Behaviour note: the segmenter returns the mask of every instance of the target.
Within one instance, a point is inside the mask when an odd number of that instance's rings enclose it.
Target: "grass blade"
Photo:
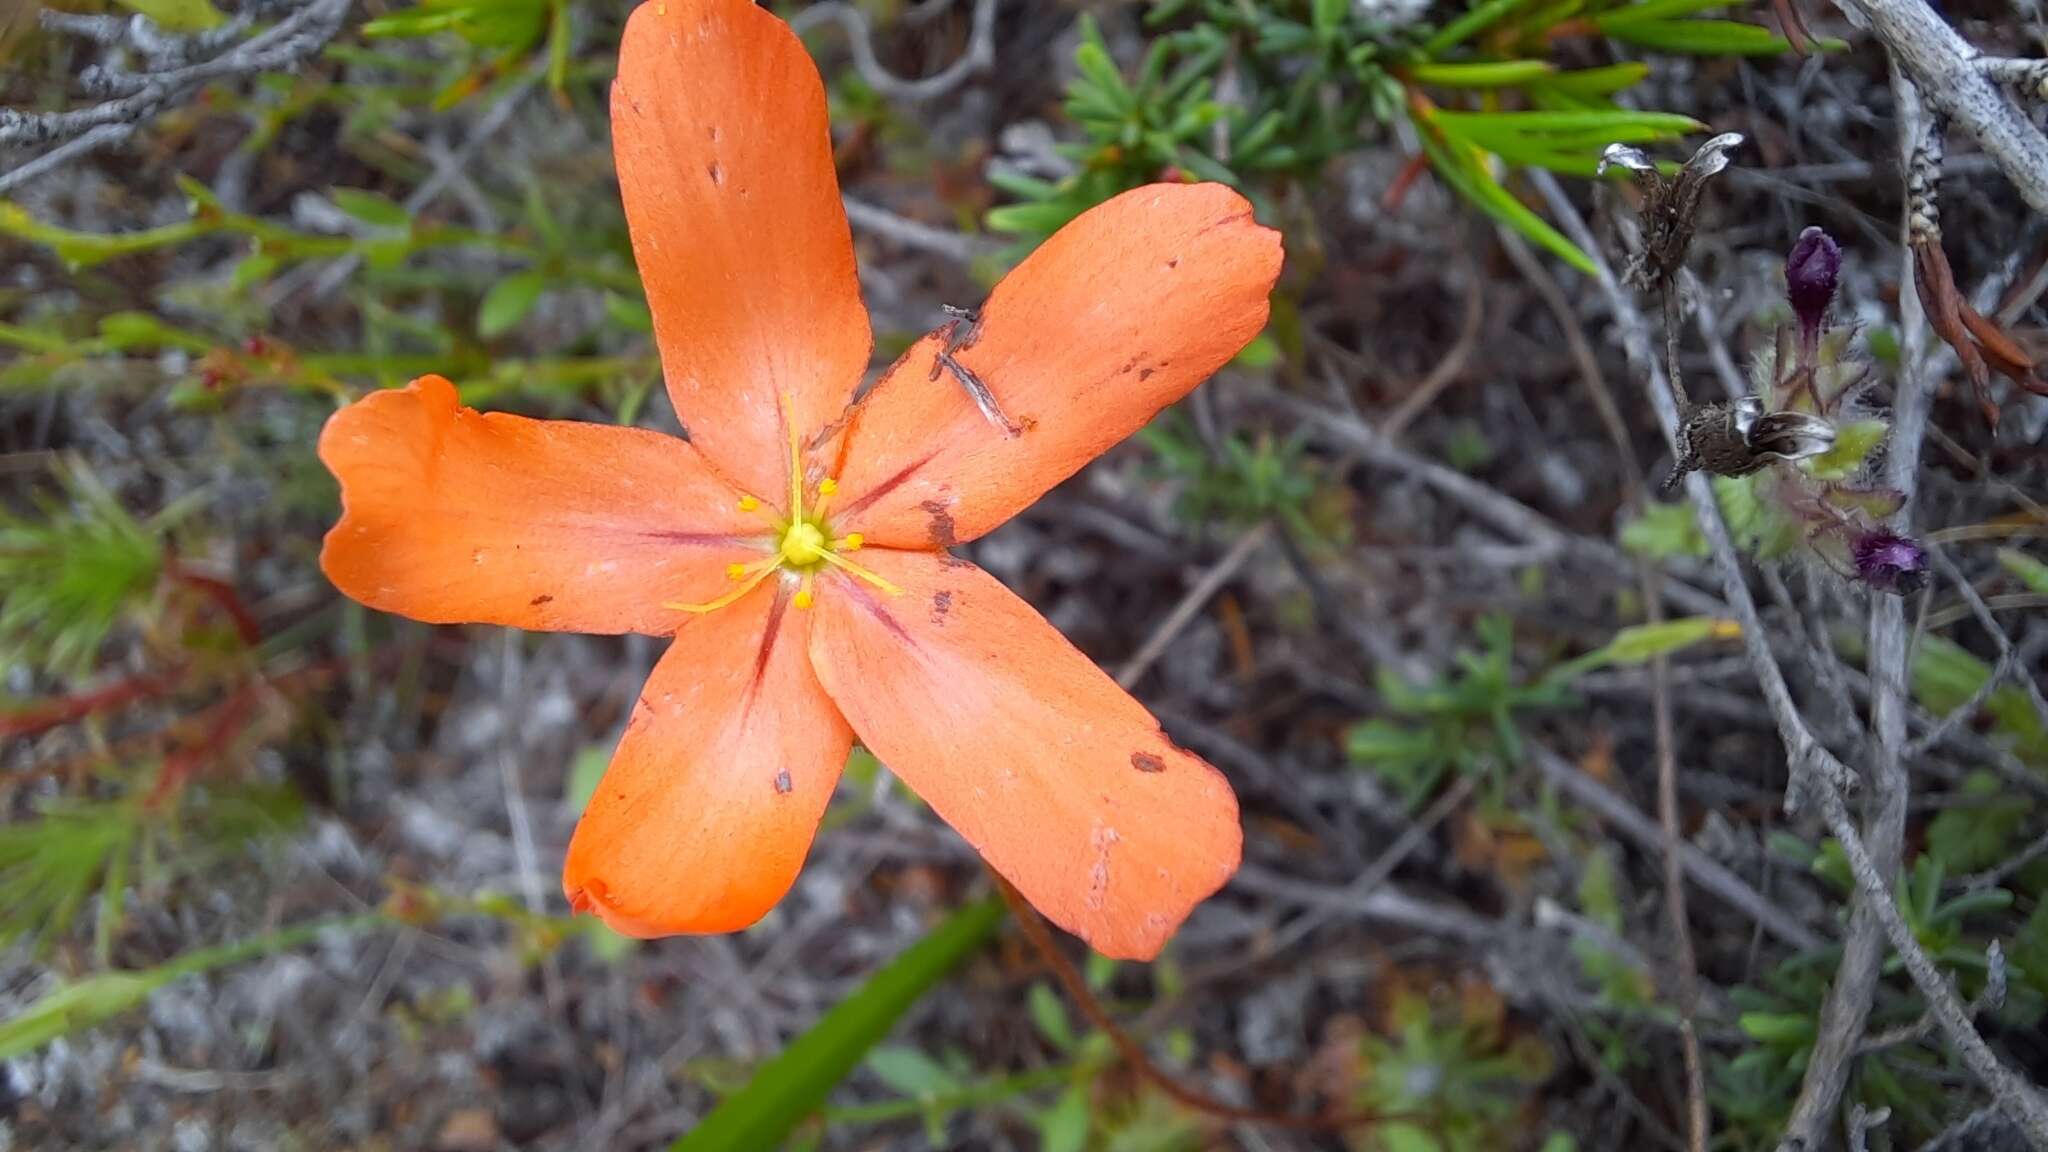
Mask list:
[[[889,1031],[902,1014],[990,936],[1004,913],[1001,901],[991,898],[962,908],[868,980],[774,1058],[758,1068],[745,1087],[720,1103],[698,1126],[672,1144],[670,1152],[726,1152],[733,1149],[774,1149],[800,1122],[817,1110],[829,1093]]]

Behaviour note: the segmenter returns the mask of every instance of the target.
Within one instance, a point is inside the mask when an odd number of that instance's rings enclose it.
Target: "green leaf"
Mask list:
[[[164,29],[174,33],[191,33],[213,28],[224,22],[225,16],[207,0],[118,0],[122,5],[144,16]]]
[[[1629,23],[1607,30],[1609,37],[1637,46],[1677,54],[1762,56],[1777,55],[1790,50],[1789,42],[1760,26],[1724,20],[1677,20]]]
[[[1597,268],[1593,261],[1570,241],[1510,194],[1467,153],[1460,159],[1467,145],[1439,140],[1429,125],[1423,125],[1419,137],[1437,172],[1458,191],[1483,211],[1518,231],[1533,242],[1551,252],[1589,277],[1597,276]]]
[[[823,1102],[834,1086],[850,1072],[908,1008],[990,937],[1003,915],[1000,900],[989,899],[963,907],[873,976],[770,1061],[760,1066],[744,1087],[720,1103],[696,1128],[671,1144],[671,1152],[728,1152],[735,1149],[772,1149]]]
[[[0,1060],[10,1060],[34,1051],[51,1041],[98,1025],[144,1004],[150,994],[178,979],[298,946],[327,930],[352,930],[377,922],[374,916],[302,925],[228,944],[188,952],[164,964],[145,970],[107,972],[57,988],[0,1024]]]
[[[1505,133],[1528,134],[1585,133],[1602,134],[1630,128],[1642,129],[1673,136],[1704,131],[1708,126],[1691,117],[1680,114],[1617,109],[1578,111],[1525,111],[1492,113],[1436,112],[1433,118],[1448,134],[1484,141],[1484,135]]]
[[[1621,931],[1623,923],[1611,858],[1604,849],[1597,848],[1586,857],[1578,887],[1578,898],[1581,909],[1590,920],[1616,933]]]
[[[1996,554],[1999,565],[2018,579],[2029,590],[2037,594],[2048,595],[2048,565],[2017,549],[2001,548]]]
[[[1738,1022],[1741,1029],[1752,1038],[1762,1043],[1793,1044],[1810,1042],[1815,1032],[1815,1021],[1808,1016],[1790,1013],[1746,1012],[1739,1016]]]
[[[927,1098],[958,1090],[959,1079],[922,1051],[914,1047],[895,1045],[878,1045],[868,1054],[863,1063],[868,1070],[894,1091],[911,1098]]]
[[[607,318],[613,323],[630,331],[651,335],[653,329],[651,312],[643,299],[629,297],[616,293],[607,293],[604,299],[604,306]]]
[[[548,285],[548,277],[537,269],[502,278],[492,285],[479,306],[477,324],[478,335],[488,339],[497,337],[515,328],[532,309]]]
[[[1415,65],[1409,73],[1417,83],[1456,88],[1497,88],[1515,86],[1546,78],[1556,73],[1555,67],[1545,61],[1531,60]]]
[[[1591,667],[1614,665],[1641,665],[1661,655],[1668,655],[1711,639],[1732,639],[1740,636],[1739,625],[1730,620],[1710,617],[1689,617],[1680,619],[1622,628],[1609,644],[1574,663],[1588,662]]]
[[[1640,516],[1624,525],[1620,534],[1621,544],[1632,553],[1651,559],[1665,559],[1680,556],[1705,557],[1708,552],[1707,542],[1700,531],[1690,504],[1661,502],[1647,505]]]
[[[1925,850],[1947,870],[1956,873],[1973,872],[1991,867],[2007,857],[2033,809],[2034,801],[2023,793],[2009,789],[1997,774],[1979,769],[1965,777],[1960,792],[1967,802],[1943,808],[1928,825]]]
[[[1236,366],[1251,369],[1269,368],[1279,363],[1283,358],[1279,346],[1270,333],[1262,331],[1238,353],[1233,362]]]
[[[108,234],[81,232],[43,223],[15,204],[0,200],[0,235],[6,235],[51,249],[72,270],[87,268],[112,259],[157,250],[186,242],[210,231],[210,226],[195,219],[133,232]]]
[[[1883,440],[1889,429],[1888,423],[1882,420],[1866,419],[1837,426],[1835,444],[1825,453],[1802,462],[1809,474],[1820,480],[1843,480],[1858,470],[1870,452]]]
[[[1054,991],[1045,983],[1033,983],[1027,997],[1027,1005],[1030,1016],[1041,1035],[1055,1047],[1063,1051],[1072,1049],[1076,1039],[1064,1005]]]
[[[584,746],[575,756],[566,778],[564,804],[579,815],[586,808],[611,760],[612,747],[601,743]]]
[[[1940,714],[1958,707],[1970,699],[1991,673],[1990,666],[1957,644],[1940,635],[1923,634],[1916,651],[1912,669],[1914,697],[1923,707]],[[2005,684],[1994,690],[1985,704],[1997,731],[2012,740],[2019,755],[2033,762],[2048,762],[2048,738],[2025,693],[2015,685]]]
[[[1041,1152],[1085,1152],[1091,1121],[1088,1097],[1083,1086],[1077,1083],[1066,1090],[1051,1110],[1040,1118]]]
[[[1612,28],[1647,22],[1694,16],[1701,12],[1730,6],[1731,0],[1648,0],[1644,3],[1620,6],[1597,14],[1591,18],[1595,26],[1604,32]]]
[[[360,189],[338,187],[331,189],[331,196],[337,208],[358,221],[376,228],[408,231],[412,223],[411,215],[402,205],[380,194]]]
[[[1542,86],[1581,97],[1608,96],[1637,84],[1649,75],[1649,65],[1639,62],[1625,62],[1620,64],[1570,71],[1556,74],[1541,82]]]
[[[1434,58],[1498,23],[1525,5],[1529,0],[1486,0],[1436,32],[1421,48],[1425,57]]]

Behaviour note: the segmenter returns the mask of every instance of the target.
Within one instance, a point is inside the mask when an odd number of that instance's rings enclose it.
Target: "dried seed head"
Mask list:
[[[1788,298],[1799,320],[1804,344],[1810,346],[1816,340],[1837,287],[1841,256],[1837,243],[1818,226],[1809,226],[1801,234],[1788,255],[1785,268]]]
[[[1599,170],[1618,166],[1631,172],[1646,198],[1641,211],[1644,229],[1643,248],[1632,260],[1627,279],[1641,289],[1668,283],[1683,267],[1696,225],[1696,216],[1705,181],[1728,166],[1730,152],[1745,140],[1740,133],[1724,133],[1705,142],[1682,167],[1675,179],[1667,181],[1642,151],[1624,144],[1610,144],[1603,152]]]
[[[1703,180],[1721,172],[1730,162],[1729,153],[1745,141],[1743,134],[1730,132],[1718,135],[1703,143],[1684,167],[1680,179]]]
[[[1756,454],[1790,460],[1796,460],[1821,455],[1833,447],[1837,431],[1828,420],[1810,414],[1792,411],[1780,411],[1760,416],[1746,432],[1746,442]]]
[[[1641,149],[1623,143],[1612,143],[1604,149],[1596,171],[1596,175],[1604,175],[1610,167],[1620,167],[1636,174],[1657,174],[1655,166]]]
[[[1923,586],[1927,578],[1928,558],[1923,547],[1912,538],[1881,528],[1858,535],[1850,545],[1857,579],[1878,590],[1901,595],[1913,593]]]

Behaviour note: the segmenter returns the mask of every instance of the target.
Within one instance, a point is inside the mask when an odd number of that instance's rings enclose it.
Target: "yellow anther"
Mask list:
[[[799,589],[794,598],[794,605],[800,609],[807,609],[812,606],[814,598],[812,590],[809,586]]]
[[[757,498],[750,495],[743,495],[739,500],[738,505],[741,511],[752,512],[760,508],[760,502]]]
[[[836,480],[828,477],[820,482],[818,489],[821,495],[829,496],[835,493],[839,487]]]
[[[839,541],[836,547],[838,551],[848,552],[860,550],[864,543],[864,536],[859,533],[851,533]]]
[[[726,570],[728,579],[735,581],[743,579],[748,573],[748,565],[736,562],[728,565]]]

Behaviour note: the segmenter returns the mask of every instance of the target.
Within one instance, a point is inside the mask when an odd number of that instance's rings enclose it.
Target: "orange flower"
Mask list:
[[[1237,867],[1241,842],[1235,797],[1218,771],[1168,741],[1153,718],[1021,599],[947,548],[988,533],[1200,383],[1261,330],[1283,253],[1237,193],[1216,184],[1142,187],[1093,209],[1055,235],[997,285],[972,332],[943,328],[915,344],[859,403],[851,403],[872,349],[830,148],[825,93],[808,54],[784,23],[744,0],[653,0],[630,17],[611,100],[617,170],[670,395],[688,440],[637,429],[476,413],[438,376],[362,399],[332,417],[319,452],[341,483],[345,514],[326,539],[321,566],[340,590],[371,607],[434,623],[479,622],[540,630],[672,635],[568,850],[564,882],[571,904],[634,936],[738,930],[761,918],[792,884],[856,736],[1050,918],[1110,957],[1148,958]],[[985,384],[1001,413],[984,412],[942,357]]]

